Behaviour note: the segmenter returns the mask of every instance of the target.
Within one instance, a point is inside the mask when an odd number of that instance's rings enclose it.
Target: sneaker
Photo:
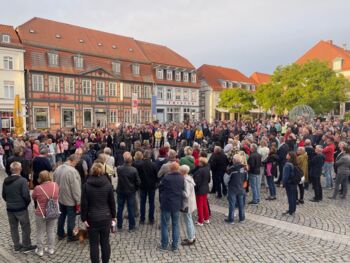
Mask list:
[[[17,246],[19,247],[14,247],[14,251],[17,252],[18,252],[24,247],[21,245]]]
[[[161,251],[166,252],[168,251],[168,248],[166,247],[164,247],[160,245],[158,245],[157,249]]]
[[[55,249],[50,249],[46,247],[44,250],[45,252],[51,255],[53,255],[55,251],[53,250]]]
[[[204,220],[204,224],[210,224],[210,220],[208,219],[209,220]]]
[[[35,251],[36,254],[41,257],[44,255],[44,251],[41,249],[36,248]]]
[[[229,224],[233,225],[234,223],[234,221],[230,221],[229,219],[225,219],[224,221]]]
[[[37,247],[36,245],[32,245],[28,247],[23,247],[20,251],[20,252],[27,253],[35,250]]]
[[[201,223],[197,221],[195,224],[195,225],[199,226],[203,226],[203,223]]]

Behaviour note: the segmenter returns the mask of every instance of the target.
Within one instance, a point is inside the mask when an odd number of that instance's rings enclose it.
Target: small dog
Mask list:
[[[88,231],[85,229],[81,229],[83,228],[76,227],[73,231],[74,236],[78,236],[79,237],[79,241],[80,243],[84,243],[84,241],[88,239]]]

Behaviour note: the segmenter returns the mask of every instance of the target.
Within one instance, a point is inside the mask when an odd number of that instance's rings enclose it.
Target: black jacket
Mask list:
[[[260,154],[256,152],[252,152],[250,156],[249,157],[248,161],[249,169],[249,173],[254,174],[260,174],[260,168],[262,164],[261,160],[261,156]]]
[[[6,164],[6,172],[9,176],[11,175],[11,171],[10,166],[12,162],[17,162],[21,163],[22,167],[21,176],[29,180],[30,166],[30,162],[23,157],[19,156],[12,156],[8,158]]]
[[[209,160],[210,169],[212,170],[213,174],[214,175],[218,174],[222,174],[223,175],[226,171],[228,164],[228,160],[226,155],[222,152],[217,154],[215,153],[212,154]]]
[[[99,176],[89,176],[83,188],[81,199],[81,218],[83,222],[86,221],[90,224],[92,222],[107,221],[111,222],[112,218],[116,218],[116,207],[113,190],[112,186],[105,175]]]
[[[310,172],[309,176],[315,178],[320,177],[322,172],[323,164],[324,166],[325,156],[322,154],[317,154],[311,159],[310,164]]]
[[[27,180],[24,178],[20,176],[16,175],[12,175],[6,178],[5,179],[3,185],[2,196],[6,203],[7,211],[10,212],[17,212],[21,211],[26,210],[31,201],[29,189]]]
[[[280,165],[284,165],[287,160],[286,159],[289,149],[289,148],[288,144],[285,143],[281,145],[277,151],[277,155],[279,156],[279,163]]]
[[[123,164],[125,165],[119,166],[117,169],[118,181],[117,190],[116,188],[117,193],[126,194],[130,194],[135,193],[138,189],[140,185],[140,180],[138,172],[136,168],[132,166]]]
[[[271,176],[276,177],[277,177],[277,173],[278,167],[279,156],[275,153],[271,154],[269,154],[265,162],[265,175],[267,175],[266,169],[267,163],[271,163],[272,167],[271,165]]]
[[[208,193],[209,192],[210,174],[210,169],[208,165],[206,166],[201,167],[194,173],[193,178],[194,180],[196,185],[195,186],[195,193],[199,195],[203,195]]]
[[[164,210],[170,212],[179,212],[182,207],[182,202],[184,187],[184,178],[180,173],[176,172],[171,172],[164,176],[164,177],[161,182],[159,187],[160,203],[161,210]]]
[[[155,190],[157,185],[158,180],[157,173],[158,171],[156,166],[152,161],[148,160],[138,160],[133,163],[133,166],[137,169],[140,179],[141,182],[140,187],[141,190],[148,191]]]
[[[125,147],[123,147],[121,148],[116,150],[114,157],[115,157],[115,166],[117,167],[123,165],[124,162],[123,155],[126,151]]]
[[[228,169],[227,173],[231,175],[230,179],[228,183],[228,189],[229,193],[239,194],[243,194],[245,191],[245,189],[243,187],[243,183],[246,177],[246,173],[244,167],[244,165],[240,164],[236,164],[238,165],[233,165],[230,167]]]

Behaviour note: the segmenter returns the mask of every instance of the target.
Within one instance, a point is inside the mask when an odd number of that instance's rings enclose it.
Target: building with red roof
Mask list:
[[[200,101],[201,117],[211,122],[215,119],[220,120],[227,120],[239,117],[230,112],[229,114],[228,110],[222,109],[217,107],[219,100],[220,92],[226,89],[233,88],[242,88],[246,89],[250,91],[255,91],[257,85],[253,79],[249,78],[239,71],[235,69],[218,66],[203,64],[197,71],[198,76],[200,83]]]
[[[23,59],[24,61],[24,49],[13,27],[8,25],[0,25],[0,97],[0,131],[7,132],[14,128],[14,121],[13,117],[14,105],[14,99],[16,95],[20,96],[22,107],[22,114],[26,112],[25,105],[25,89],[24,66]]]
[[[265,84],[269,82],[270,82],[271,78],[271,75],[265,73],[255,72],[250,76],[250,78],[256,85],[257,86],[262,85],[260,84]]]

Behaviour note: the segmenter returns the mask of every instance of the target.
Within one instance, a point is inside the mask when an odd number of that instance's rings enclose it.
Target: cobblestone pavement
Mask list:
[[[296,216],[286,217],[281,216],[287,205],[284,191],[281,187],[278,191],[278,200],[269,202],[264,200],[258,206],[246,206],[247,220],[242,224],[226,225],[223,221],[225,217],[224,213],[227,208],[227,202],[224,198],[220,200],[211,195],[212,213],[211,224],[196,228],[197,243],[191,247],[180,247],[179,252],[162,252],[156,249],[160,238],[159,224],[139,226],[138,231],[130,233],[126,230],[111,235],[111,245],[112,249],[111,262],[238,262],[350,262],[350,243],[343,241],[349,239],[349,218],[350,214],[349,199],[338,201],[327,200],[316,204],[308,202],[297,208]],[[27,254],[13,253],[12,244],[4,203],[0,201],[0,262],[89,262],[89,249],[87,240],[84,244],[75,243],[57,242],[56,253],[52,256],[44,255],[41,259],[33,253]],[[339,240],[332,240],[322,237],[323,232],[326,238],[327,233],[334,233]],[[33,221],[32,228],[32,239],[35,244],[35,226]],[[317,230],[318,235],[309,234],[306,230]],[[5,175],[0,175],[0,185],[1,187]],[[185,236],[182,221],[181,237]],[[305,199],[312,198],[309,190]],[[326,190],[324,197],[331,195]],[[271,220],[276,223],[271,225]]]

